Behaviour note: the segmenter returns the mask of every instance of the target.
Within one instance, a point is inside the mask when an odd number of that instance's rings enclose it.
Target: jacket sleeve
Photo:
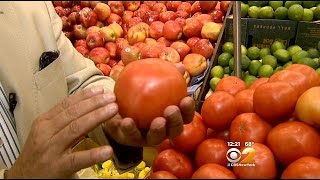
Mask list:
[[[101,85],[104,87],[106,93],[108,91],[113,91],[115,83],[112,78],[103,75],[101,71],[95,66],[94,62],[86,58],[75,49],[70,41],[64,34],[62,31],[62,22],[61,18],[57,15],[55,10],[51,1],[45,1],[51,20],[54,35],[56,39],[57,44],[63,64],[63,66],[67,82],[69,94],[72,94],[83,89],[90,87]],[[108,141],[106,139],[101,127],[98,127],[88,135],[99,144],[108,144]]]

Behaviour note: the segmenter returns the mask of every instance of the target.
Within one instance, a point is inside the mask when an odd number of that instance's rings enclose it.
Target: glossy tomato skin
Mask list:
[[[315,129],[308,125],[304,123],[296,121],[286,122],[282,123],[271,129],[267,137],[267,142],[268,146],[272,151],[275,156],[279,161],[283,165],[288,165],[294,161],[302,157],[306,156],[310,156],[318,158],[320,157],[320,135]]]
[[[256,88],[253,97],[253,104],[255,112],[262,118],[271,124],[279,123],[277,121],[283,120],[286,116],[291,115],[294,111],[295,105],[298,98],[298,94],[295,90],[289,83],[281,81],[276,82],[270,82],[262,84]]]
[[[235,76],[227,76],[229,77],[224,77],[224,78],[220,80],[215,89],[215,92],[222,91],[224,91],[232,95],[236,95],[239,92],[245,90],[246,88],[245,82],[239,78]]]
[[[211,96],[207,98],[202,106],[201,113],[202,118],[205,125],[213,130],[221,131],[226,129],[230,126],[231,122],[237,115],[237,108],[236,104],[235,99],[233,96],[228,93],[223,91],[218,91],[220,92],[214,92]]]
[[[254,90],[252,89],[247,89],[240,92],[235,95],[235,99],[237,104],[238,114],[245,113],[250,113],[254,112],[253,107],[253,98]]]
[[[192,176],[192,179],[236,179],[236,177],[233,172],[226,168],[220,165],[212,163],[208,163],[210,164],[206,164],[197,169]]]
[[[276,73],[271,76],[268,82],[284,81],[289,83],[298,93],[298,97],[299,96],[312,86],[311,85],[309,79],[304,75],[302,73],[288,70],[283,70]]]
[[[230,129],[230,141],[235,142],[240,142],[240,147],[243,147],[245,144],[245,142],[249,142],[260,143],[264,144],[266,142],[267,136],[272,127],[255,113],[244,113],[239,115],[232,121]]]
[[[193,151],[206,137],[207,129],[202,121],[201,116],[196,111],[193,119],[191,123],[187,124],[184,125],[184,127],[183,132],[172,140],[173,144],[175,148],[176,149],[182,152],[189,153]]]
[[[165,140],[161,142],[161,143],[156,146],[157,152],[159,153],[167,149],[173,149],[174,147],[174,146],[171,140],[169,139],[165,139]]]
[[[226,166],[228,162],[226,156],[227,152],[229,148],[226,141],[225,141],[221,139],[215,139],[211,138],[213,139],[207,139],[204,141],[197,147],[195,157],[195,162],[198,168],[199,167],[200,167],[204,165],[204,164],[213,163],[218,164],[222,166]]]
[[[320,86],[316,87],[314,87],[309,89],[304,93],[300,96],[296,104],[295,110],[295,114],[297,118],[303,122],[304,122],[315,127],[320,127],[320,107],[319,103],[320,101]]]
[[[158,171],[153,173],[147,178],[150,179],[176,179],[178,178],[171,173],[166,171]]]
[[[251,85],[249,89],[255,89],[262,84],[267,83],[269,80],[269,78],[260,78],[256,80],[251,84]]]
[[[238,178],[245,179],[272,179],[276,178],[277,172],[276,161],[270,149],[266,146],[262,144],[258,143],[254,143],[254,144],[255,145],[251,146],[255,151],[254,158],[254,162],[255,166],[237,166],[233,167],[233,171]]]
[[[320,177],[320,159],[318,158],[310,157],[306,156],[308,157],[303,157],[291,163],[283,172],[281,176],[281,179],[319,179]]]
[[[172,63],[161,59],[153,58],[143,59],[136,61],[129,64],[124,68],[116,82],[114,90],[119,108],[119,114],[123,117],[130,117],[134,119],[138,128],[149,129],[152,120],[157,117],[162,117],[165,108],[170,105],[179,105],[180,101],[187,95],[187,86],[182,74],[179,71]]]
[[[309,84],[310,82],[311,87],[319,86],[320,84],[320,78],[314,69],[306,65],[300,64],[293,64],[289,66],[285,69],[288,70],[298,72],[304,74],[309,80]]]
[[[192,176],[193,170],[193,166],[191,160],[186,156],[184,154],[177,151],[173,149],[168,149],[163,151],[158,154],[154,161],[153,168],[154,172],[161,171],[167,171],[171,173],[178,178],[189,178]]]

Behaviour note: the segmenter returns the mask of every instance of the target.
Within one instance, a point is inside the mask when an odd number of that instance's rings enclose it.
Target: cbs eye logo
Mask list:
[[[254,160],[255,150],[251,147],[246,147],[242,152],[238,149],[236,148],[232,148],[227,151],[226,156],[227,160],[231,163],[242,163],[240,164],[248,163],[252,163],[256,162]],[[245,158],[244,158],[241,160],[242,157],[244,155],[246,155]],[[240,162],[238,161],[242,160]]]

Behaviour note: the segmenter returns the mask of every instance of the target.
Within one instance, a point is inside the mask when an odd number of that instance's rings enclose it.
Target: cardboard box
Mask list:
[[[224,37],[225,42],[233,42],[233,17],[231,16],[227,18],[226,19],[226,24],[224,36],[223,39]],[[246,45],[247,41],[247,34],[246,30],[247,30],[248,19],[246,18],[242,18],[241,21],[241,43],[244,45]]]
[[[247,47],[250,47],[255,46],[259,48],[266,48],[266,47],[270,48],[273,42],[276,41],[280,41],[284,43],[287,47],[294,45],[297,27],[297,22],[289,20],[266,19],[252,19],[246,18],[248,19],[247,30],[247,43]]]
[[[318,47],[318,43],[320,40],[320,23],[319,21],[317,22],[299,22],[298,24],[295,42],[296,44],[297,45],[301,47],[302,49],[307,50],[311,48],[316,48]]]

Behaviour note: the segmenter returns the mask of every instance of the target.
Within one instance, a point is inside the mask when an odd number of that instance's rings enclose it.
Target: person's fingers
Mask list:
[[[67,155],[65,157],[61,162],[61,166],[65,168],[61,168],[66,172],[63,173],[67,174],[71,174],[75,173],[80,170],[94,165],[105,161],[111,158],[113,154],[112,148],[109,146],[105,146],[101,147],[95,148],[89,150],[83,151],[74,152]]]
[[[103,94],[100,94],[85,100],[79,102],[69,107],[56,116],[50,123],[52,123],[52,130],[54,134],[61,130],[71,122],[76,119],[89,113],[99,108],[111,103],[115,102],[116,98],[114,94],[112,93],[107,93]]]
[[[118,111],[118,107],[116,103],[112,103],[105,106],[91,112],[73,121],[60,131],[54,136],[53,135],[54,141],[54,142],[58,144],[62,151],[68,148],[75,143],[75,140],[84,135],[87,134],[105,121],[112,118],[112,117],[116,115]]]
[[[166,130],[168,138],[172,139],[178,135],[183,131],[183,121],[182,116],[180,110],[177,106],[173,106],[173,105],[167,107],[164,112],[164,116],[167,121],[166,124]]]
[[[190,123],[193,119],[195,111],[195,103],[193,99],[194,98],[188,97],[186,97],[182,99],[179,106],[180,108],[184,123],[186,124]]]
[[[130,118],[125,118],[121,121],[120,125],[120,129],[122,136],[118,137],[124,139],[121,141],[127,141],[127,145],[137,146],[141,146],[145,144],[145,142],[142,136],[140,131],[139,130],[136,126],[134,120]]]
[[[97,86],[95,87],[94,87],[82,90],[75,94],[71,95],[56,105],[49,111],[45,114],[47,119],[51,119],[61,112],[68,108],[68,107],[73,105],[79,102],[97,95],[100,94],[101,94],[105,91],[104,90],[102,86]]]
[[[157,117],[159,118],[155,118],[151,123],[150,128],[147,134],[146,140],[148,145],[150,145],[152,146],[160,144],[166,137],[166,119],[165,119],[162,117]]]
[[[184,75],[186,70],[184,65],[181,63],[175,63],[175,65],[178,69],[181,74]]]

